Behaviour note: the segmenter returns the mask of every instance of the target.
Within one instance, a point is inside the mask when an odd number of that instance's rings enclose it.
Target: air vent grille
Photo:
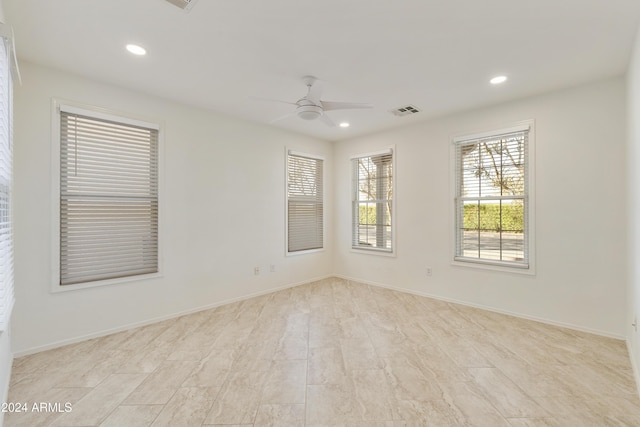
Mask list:
[[[189,11],[197,1],[198,0],[166,0],[170,3],[182,9]]]
[[[417,113],[419,112],[418,108],[412,105],[407,105],[391,110],[391,114],[392,113],[397,116],[404,116]]]

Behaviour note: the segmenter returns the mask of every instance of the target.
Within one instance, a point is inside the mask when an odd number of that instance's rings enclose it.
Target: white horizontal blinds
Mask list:
[[[379,154],[357,157],[352,159],[353,178],[353,214],[352,247],[364,249],[368,248],[392,251],[392,221],[393,179],[393,153],[390,151]]]
[[[287,169],[288,237],[288,252],[294,252],[306,250],[323,248],[323,160],[289,153]]]
[[[457,142],[456,151],[457,192],[456,197],[456,256],[461,258],[500,262],[528,266],[528,184],[527,180],[528,156],[528,129]]]
[[[13,281],[13,236],[12,213],[12,99],[12,83],[10,69],[10,56],[9,40],[0,37],[0,332],[7,330],[14,301]]]
[[[67,285],[158,272],[158,130],[70,112],[63,109],[60,115],[60,285]]]

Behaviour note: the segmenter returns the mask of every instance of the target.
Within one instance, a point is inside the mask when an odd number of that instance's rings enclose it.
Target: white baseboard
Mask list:
[[[438,300],[481,309],[497,313],[542,323],[597,335],[625,341],[626,337],[595,329],[587,328],[582,326],[524,314],[501,309],[493,307],[461,300],[441,296],[394,286],[376,282],[354,278],[334,273],[334,277],[342,278],[342,279],[361,283],[369,285],[406,293]]]
[[[109,329],[50,343],[42,346],[38,346],[15,352],[13,357],[20,357],[84,341],[95,338],[101,337],[167,320],[233,303],[272,293],[329,278],[335,277],[333,274],[309,279],[300,282],[292,283],[262,291],[257,292],[234,298],[229,299],[166,315]]]

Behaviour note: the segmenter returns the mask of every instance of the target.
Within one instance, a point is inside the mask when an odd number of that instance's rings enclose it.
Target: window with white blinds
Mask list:
[[[12,190],[13,186],[12,171],[13,158],[12,139],[12,87],[11,64],[11,43],[9,39],[0,36],[0,332],[7,330],[14,302],[13,277],[13,235],[12,212]]]
[[[151,125],[62,105],[59,110],[60,130],[60,232],[59,285],[63,286],[154,273],[158,271],[158,127]]]
[[[392,239],[393,235],[392,225],[393,205],[393,150],[387,150],[380,153],[360,156],[352,158],[353,188],[352,213],[353,217],[352,226],[352,247],[359,249],[369,249],[389,252],[393,251]]]
[[[455,260],[475,262],[522,268],[529,268],[530,243],[530,201],[529,140],[531,125],[526,125],[471,137],[455,139],[456,196]]]
[[[290,253],[323,248],[324,219],[323,186],[323,159],[312,155],[288,151],[287,158],[287,252]]]

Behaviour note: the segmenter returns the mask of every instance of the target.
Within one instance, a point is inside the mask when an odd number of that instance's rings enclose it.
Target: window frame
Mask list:
[[[451,262],[453,266],[467,267],[529,275],[536,275],[535,214],[535,121],[531,119],[518,122],[493,130],[462,134],[451,137],[450,156],[451,174],[450,178],[451,208],[450,217],[452,221],[451,229]],[[458,184],[458,176],[461,172],[458,167],[456,152],[458,144],[470,141],[493,137],[525,130],[528,131],[527,150],[527,162],[525,170],[526,192],[523,197],[525,201],[525,227],[528,261],[528,265],[514,262],[485,259],[466,258],[458,255],[458,240],[459,224],[457,200],[459,191]]]
[[[395,257],[397,252],[396,241],[396,236],[397,232],[396,221],[397,216],[396,211],[396,185],[397,179],[396,156],[396,147],[393,145],[378,151],[355,154],[349,157],[350,166],[351,186],[350,192],[351,198],[351,222],[350,251],[354,253],[369,254],[382,256]],[[391,216],[390,227],[391,233],[390,242],[391,248],[389,249],[354,244],[356,229],[355,225],[356,217],[360,214],[356,212],[355,207],[356,203],[361,201],[357,199],[356,175],[358,171],[353,168],[353,161],[358,159],[370,157],[382,156],[383,155],[391,155],[391,191],[392,195],[391,200]]]
[[[285,147],[285,219],[285,256],[295,256],[324,251],[326,247],[326,238],[327,234],[326,223],[326,193],[325,189],[326,177],[325,156],[299,151],[289,149]],[[322,247],[319,248],[305,249],[293,251],[289,251],[289,199],[288,195],[289,185],[289,155],[293,156],[302,157],[321,161],[323,162],[322,171],[322,204],[323,208],[322,219]]]
[[[51,293],[64,292],[152,279],[163,277],[163,258],[162,253],[163,243],[163,199],[162,195],[164,170],[163,166],[164,152],[164,135],[162,122],[150,120],[136,115],[62,99],[53,98],[51,103],[52,121],[51,179],[52,191],[52,224]],[[61,170],[60,160],[61,152],[61,108],[69,112],[73,112],[99,119],[118,122],[124,124],[153,128],[158,130],[157,164],[158,176],[157,182],[158,188],[158,272],[72,284],[60,285],[60,240],[61,221],[60,214],[60,202],[61,190],[60,186]]]
[[[2,267],[0,271],[0,336],[8,331],[15,302],[14,275],[15,244],[14,221],[14,166],[13,157],[14,141],[13,118],[14,114],[13,97],[13,82],[16,78],[20,83],[20,76],[17,65],[13,35],[11,28],[0,22],[0,41],[3,45],[4,59],[3,63],[6,76],[0,76],[0,78],[6,78],[6,89],[2,102],[6,120],[2,137],[6,137],[6,141],[0,141],[7,144],[1,151],[2,155],[2,181],[5,210],[5,214],[0,222],[4,225],[2,232],[3,236],[0,246],[0,258]]]

